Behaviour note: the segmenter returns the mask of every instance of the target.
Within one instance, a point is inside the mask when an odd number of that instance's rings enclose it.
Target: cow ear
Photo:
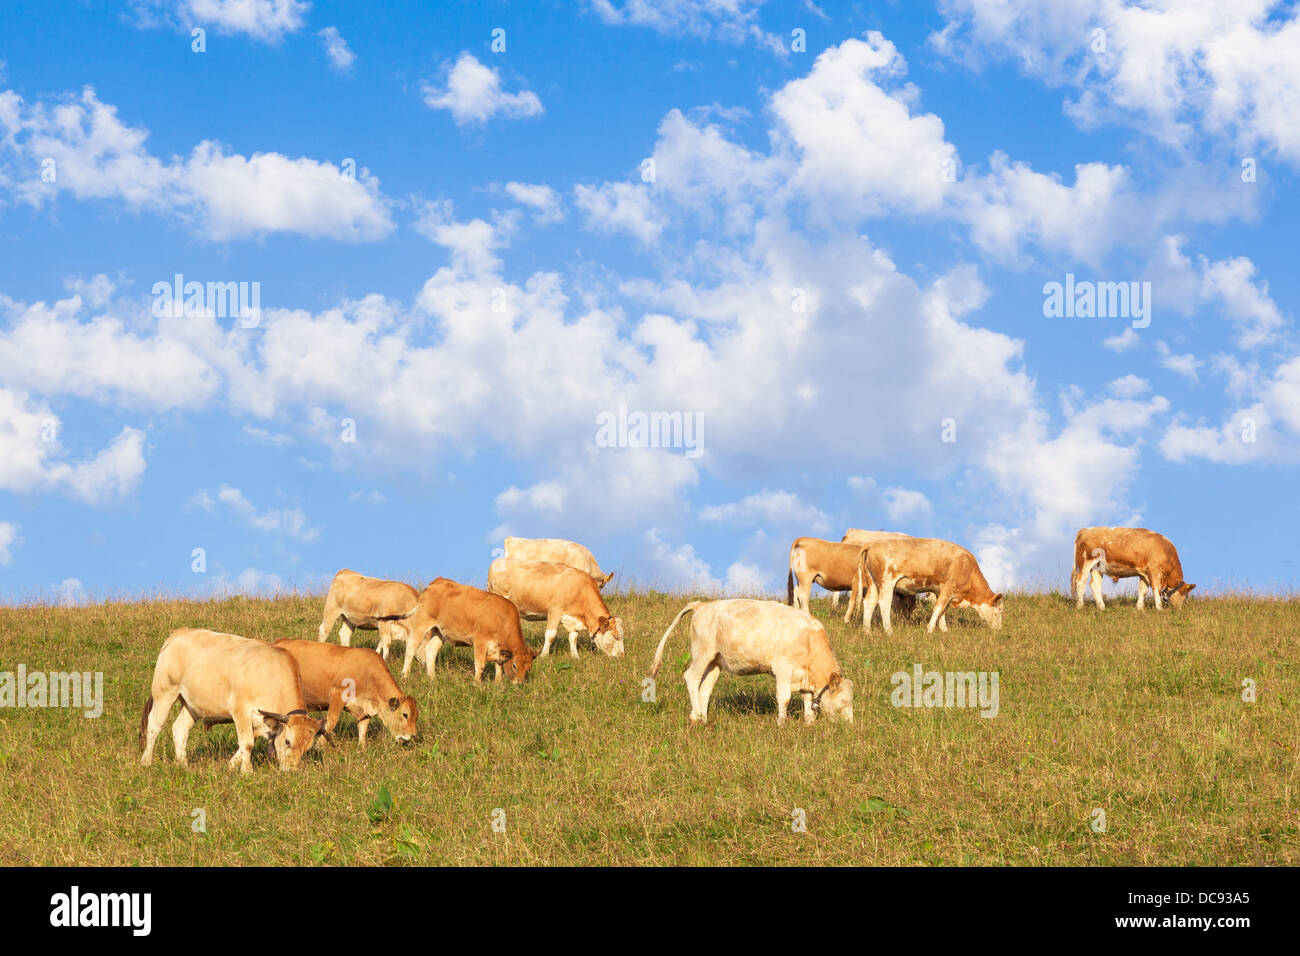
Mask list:
[[[393,697],[388,700],[390,710],[397,710],[401,702],[401,698],[397,697]]]
[[[1000,592],[994,595],[993,605],[996,607],[1000,607],[1002,603],[1003,596]]]
[[[829,686],[832,691],[838,688],[842,682],[842,675],[838,672],[834,672],[829,679]]]
[[[607,616],[600,616],[597,631],[604,631],[609,629],[610,623],[610,618]]]
[[[605,577],[605,583],[608,583],[614,576],[615,572],[609,572]]]
[[[1183,586],[1185,589],[1184,594],[1189,593],[1197,586],[1194,584],[1184,584]]]
[[[286,715],[259,709],[259,713],[265,718],[282,724],[288,723],[288,719]]]

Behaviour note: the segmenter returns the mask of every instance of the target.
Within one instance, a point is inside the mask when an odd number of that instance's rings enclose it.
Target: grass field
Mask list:
[[[1300,600],[1192,599],[1183,613],[1135,611],[1131,600],[1077,611],[1060,595],[1010,595],[1003,632],[991,632],[960,611],[946,636],[906,624],[889,636],[843,625],[824,600],[813,600],[844,670],[855,683],[855,724],[777,725],[771,677],[721,678],[706,727],[689,728],[684,683],[688,628],[681,625],[669,644],[654,704],[641,699],[653,647],[686,597],[650,593],[609,598],[627,628],[627,657],[613,661],[584,640],[580,659],[541,658],[524,687],[472,685],[470,649],[444,650],[432,685],[420,671],[405,686],[421,703],[420,738],[404,749],[375,726],[367,752],[359,752],[352,718],[344,716],[337,743],[294,775],[273,769],[260,743],[249,776],[227,768],[236,743],[230,725],[192,732],[188,773],[173,763],[169,727],[160,735],[154,767],[140,767],[136,736],[157,650],[171,628],[199,625],[264,639],[315,636],[321,597],[0,609],[0,670],[104,671],[105,709],[98,720],[65,709],[0,709],[0,866],[35,864],[140,865],[487,864],[1300,864]],[[991,720],[967,709],[907,709],[890,706],[891,674],[918,663],[935,670],[999,672],[1000,713]],[[1256,681],[1257,702],[1242,702],[1244,678]],[[542,624],[525,625],[530,644],[540,646]],[[1105,811],[1105,832],[1092,830],[1096,808]],[[504,810],[504,834],[491,826],[496,809]],[[195,810],[202,810],[207,832],[194,832]],[[374,646],[372,631],[358,633],[353,643]],[[807,830],[795,832],[796,810],[802,810]]]

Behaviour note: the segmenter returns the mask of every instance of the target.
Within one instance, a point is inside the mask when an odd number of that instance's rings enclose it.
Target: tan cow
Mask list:
[[[871,531],[859,529],[849,529],[842,538],[841,542],[867,547],[879,541],[912,537],[904,533],[897,532]],[[892,614],[902,616],[904,620],[910,621],[918,596],[896,589],[892,607]],[[831,605],[837,608],[840,592],[831,592]]]
[[[1105,608],[1101,591],[1103,575],[1109,574],[1116,581],[1123,577],[1138,577],[1137,609],[1144,610],[1146,589],[1151,588],[1156,609],[1163,609],[1165,601],[1175,609],[1181,608],[1194,585],[1185,583],[1180,561],[1175,546],[1165,537],[1148,529],[1115,527],[1091,527],[1082,529],[1076,534],[1071,582],[1071,590],[1076,599],[1076,607],[1083,607],[1085,590],[1090,581],[1095,603],[1100,610]]]
[[[480,684],[483,669],[488,662],[494,663],[496,682],[507,672],[515,684],[522,684],[531,668],[535,654],[524,641],[518,610],[509,600],[496,594],[440,577],[431,582],[420,594],[415,608],[406,618],[406,626],[413,639],[408,640],[402,675],[406,677],[417,654],[423,653],[428,678],[434,677],[436,656],[444,643],[473,647],[474,656],[474,681]]]
[[[318,641],[326,641],[336,620],[343,618],[339,633],[341,646],[348,647],[354,629],[379,630],[377,649],[383,659],[387,660],[392,639],[408,640],[406,629],[401,622],[416,604],[418,593],[410,584],[365,576],[345,568],[336,573],[328,590],[322,621],[318,631]]]
[[[789,568],[787,582],[787,604],[805,611],[809,610],[810,592],[814,583],[831,592],[849,591],[849,600],[844,622],[848,623],[861,600],[867,584],[864,580],[865,566],[865,549],[859,545],[832,542],[810,537],[800,537],[793,542],[789,554]]]
[[[620,657],[624,654],[623,627],[620,619],[612,616],[593,579],[589,574],[560,563],[497,558],[489,568],[488,589],[511,600],[526,620],[546,620],[545,640],[539,656],[547,656],[560,625],[567,629],[571,657],[578,657],[577,634],[585,630],[600,650],[609,656]]]
[[[530,539],[518,537],[506,537],[504,544],[504,557],[522,561],[543,561],[563,564],[585,572],[594,578],[601,589],[612,579],[615,573],[604,574],[590,550],[579,544],[563,539]]]
[[[678,612],[657,647],[650,674],[656,676],[661,665],[665,645],[680,619],[689,612],[695,611],[691,626],[691,660],[684,674],[691,705],[690,722],[706,722],[710,697],[722,670],[738,675],[767,673],[775,676],[778,726],[785,722],[790,698],[794,692],[803,695],[803,720],[810,724],[819,711],[851,723],[853,719],[853,683],[842,674],[822,624],[805,611],[774,601],[742,598],[691,602]]]
[[[995,630],[1001,629],[1003,620],[1003,595],[992,591],[982,573],[974,556],[967,550],[951,542],[930,538],[901,538],[878,542],[867,549],[867,562],[872,580],[864,610],[864,627],[869,629],[874,607],[879,606],[885,633],[892,633],[890,613],[894,591],[900,588],[910,593],[929,592],[937,595],[927,630],[933,632],[937,622],[942,632],[947,630],[945,615],[948,608],[974,607],[983,622]]]
[[[377,652],[368,648],[349,648],[306,640],[282,639],[274,642],[273,646],[282,648],[295,658],[299,666],[306,709],[313,711],[326,710],[325,729],[333,733],[343,710],[347,710],[357,720],[360,745],[364,750],[370,718],[377,716],[399,742],[408,743],[417,731],[418,705],[414,697],[404,694]]]
[[[245,773],[251,771],[251,752],[257,737],[268,737],[268,748],[282,770],[296,770],[304,753],[313,746],[318,735],[330,737],[322,722],[308,716],[301,686],[299,666],[293,656],[285,650],[239,636],[202,629],[184,628],[173,631],[161,648],[155,668],[150,697],[145,704],[140,722],[141,763],[151,766],[156,738],[177,699],[183,704],[172,729],[177,763],[187,767],[186,742],[195,722],[202,719],[231,720],[235,725],[239,746],[229,764]]]

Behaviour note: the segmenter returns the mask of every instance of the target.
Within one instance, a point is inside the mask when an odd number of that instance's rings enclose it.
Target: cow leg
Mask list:
[[[361,715],[358,719],[358,728],[360,749],[363,750],[366,748],[369,723],[371,718],[367,715]]]
[[[875,615],[875,611],[879,601],[879,590],[873,578],[866,587],[866,593],[862,610],[864,630],[870,630],[872,621]]]
[[[548,613],[546,620],[544,642],[543,647],[539,656],[548,656],[549,654],[551,645],[555,638],[563,615],[561,611],[557,610],[553,610]]]
[[[179,695],[179,686],[162,693],[153,695],[153,704],[151,708],[147,724],[145,745],[141,758],[142,765],[151,766],[153,759],[153,752],[156,740],[168,716],[171,709]]]
[[[570,648],[570,656],[573,658],[578,658],[577,640],[578,630],[574,629],[568,629],[568,640]]]
[[[379,637],[376,650],[380,655],[383,660],[387,661],[392,638],[392,622],[380,621],[377,628]]]
[[[340,625],[340,642],[342,646],[350,646],[350,638],[354,630],[353,626],[345,618]]]
[[[182,706],[181,710],[173,724],[172,732],[176,762],[183,767],[187,767],[187,741],[189,733],[195,722],[193,717],[187,707]]]
[[[1160,610],[1164,609],[1164,602],[1162,598],[1161,590],[1163,586],[1163,580],[1159,574],[1152,575],[1148,570],[1148,574],[1153,595],[1153,599],[1156,609]]]
[[[426,665],[426,674],[428,678],[432,679],[435,674],[436,657],[442,646],[444,641],[440,632],[434,631],[425,644],[423,652]]]
[[[894,590],[899,578],[889,578],[884,582],[878,599],[884,631],[887,635],[892,634],[891,617]]]
[[[486,642],[481,640],[475,640],[473,644],[474,666],[474,684],[481,684],[482,673],[487,663],[487,655]]]
[[[252,768],[251,755],[256,739],[253,728],[251,715],[241,709],[233,715],[238,741],[238,749],[229,762],[232,768],[238,767],[242,773],[250,773]],[[268,737],[268,749],[271,747]]]
[[[953,594],[944,586],[936,597],[935,604],[930,620],[927,627],[927,633],[933,633],[937,623],[942,622],[946,615],[946,608],[948,604],[953,598]],[[941,630],[946,631],[946,620]]]
[[[1137,587],[1137,597],[1136,610],[1145,610],[1145,593],[1147,589],[1147,584],[1144,578],[1139,575]]]
[[[830,600],[832,608],[837,608],[839,602],[840,592],[830,592]]]
[[[699,684],[699,698],[701,712],[706,720],[712,692],[721,674],[721,669],[715,660],[707,669]]]
[[[860,600],[860,596],[855,585],[849,589],[848,605],[844,619],[844,623],[849,624]],[[837,595],[840,592],[831,592]]]
[[[1073,571],[1071,579],[1077,608],[1083,608],[1085,601],[1085,595],[1092,570],[1099,562],[1095,559],[1087,560],[1078,568]]]
[[[335,686],[330,692],[327,714],[325,720],[325,731],[332,733],[337,725],[344,707],[343,691],[341,687]],[[317,738],[318,745],[323,738]]]
[[[1095,603],[1099,610],[1104,610],[1105,606],[1102,595],[1102,588],[1104,577],[1098,565],[1094,565],[1091,570],[1089,577]]]
[[[337,619],[341,613],[341,608],[331,593],[327,598],[322,620],[318,632],[318,641],[326,641]]]
[[[787,719],[788,707],[792,692],[792,682],[789,674],[777,673],[776,678],[776,697],[778,713],[777,718],[778,726],[784,725]]]
[[[690,723],[703,722],[707,720],[707,712],[700,707],[700,686],[708,670],[710,662],[704,663],[693,658],[683,675],[686,685],[691,706]]]

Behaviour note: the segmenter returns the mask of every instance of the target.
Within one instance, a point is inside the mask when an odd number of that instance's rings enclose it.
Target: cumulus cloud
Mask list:
[[[285,35],[301,30],[311,6],[307,0],[132,0],[140,26],[152,26],[164,23],[187,31],[195,25],[215,29],[224,34],[243,34],[255,40],[273,45],[278,44]]]
[[[304,512],[300,508],[258,510],[240,489],[222,484],[215,497],[205,490],[200,490],[190,499],[190,503],[210,512],[220,505],[242,518],[253,528],[266,533],[277,534],[307,542],[314,540],[319,536],[320,528],[309,526]]]
[[[349,72],[357,57],[336,27],[330,26],[319,31],[318,35],[321,39],[331,68],[337,72],[344,73]]]
[[[622,0],[587,0],[590,7],[606,24],[641,26],[672,37],[685,35],[701,40],[717,39],[724,43],[737,44],[750,41],[781,56],[788,52],[781,38],[762,29],[758,21],[758,13],[765,0]]]
[[[12,563],[13,553],[22,543],[22,539],[20,535],[20,526],[11,522],[0,522],[0,566],[7,566]]]
[[[700,519],[706,522],[731,524],[742,527],[756,525],[779,528],[795,527],[806,528],[813,533],[827,533],[831,526],[828,516],[818,508],[789,492],[764,489],[736,502],[719,505],[706,506],[700,510]]]
[[[470,53],[464,51],[449,71],[443,87],[428,83],[421,86],[424,103],[432,109],[444,109],[450,111],[456,124],[462,126],[473,123],[481,124],[498,115],[507,118],[523,118],[543,113],[542,103],[536,94],[528,90],[510,94],[503,89],[499,71],[486,66]]]
[[[92,88],[86,87],[78,98],[65,97],[55,104],[27,103],[13,91],[0,92],[0,184],[7,182],[15,198],[38,207],[64,193],[78,200],[114,200],[137,212],[152,212],[196,225],[211,240],[222,241],[282,232],[348,241],[373,241],[390,233],[394,226],[376,180],[364,168],[353,177],[332,164],[305,157],[294,159],[278,153],[232,154],[211,140],[197,144],[188,157],[163,160],[146,149],[147,131],[123,124],[115,107],[101,102]],[[41,174],[48,163],[54,180]]]

